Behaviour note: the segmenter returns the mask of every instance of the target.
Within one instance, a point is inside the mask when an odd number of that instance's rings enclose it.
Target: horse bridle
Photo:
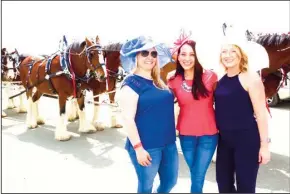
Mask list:
[[[20,64],[18,63],[17,65],[18,60],[16,59],[19,58],[19,55],[16,49],[14,52],[10,53],[7,52],[9,51],[5,51],[5,54],[1,56],[1,67],[2,73],[9,73],[8,72],[9,70],[13,70],[14,74],[14,78],[16,78],[19,73],[17,66]],[[4,62],[5,58],[6,58],[13,63],[13,67],[7,67],[8,63]],[[17,57],[13,57],[14,54],[17,54]],[[4,66],[7,71],[7,72],[4,71]]]
[[[99,56],[101,54],[102,46],[99,44],[97,43],[95,44],[85,48],[80,54],[81,55],[84,51],[85,53],[86,54],[89,65],[89,67],[90,67],[92,71],[96,71],[96,70],[106,64],[103,63],[99,63],[101,64],[94,66],[91,61],[92,61],[92,57],[90,53],[90,51],[98,51]]]

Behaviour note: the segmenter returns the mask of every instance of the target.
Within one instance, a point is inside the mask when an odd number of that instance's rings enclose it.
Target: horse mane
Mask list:
[[[116,43],[111,43],[109,44],[104,46],[103,49],[105,51],[109,51],[107,52],[114,51],[120,51],[123,44],[123,43],[118,42]]]
[[[6,48],[2,48],[1,51],[1,56],[4,55],[5,55],[6,50],[7,52]]]
[[[290,43],[290,36],[289,32],[288,34],[283,33],[285,34],[272,33],[274,34],[259,34],[258,36],[260,37],[255,41],[263,46],[276,46],[289,45]]]
[[[83,51],[86,44],[86,41],[84,40],[82,41],[74,41],[71,45],[67,47],[66,52],[69,52],[70,48],[72,51],[79,53],[78,54],[82,52]]]

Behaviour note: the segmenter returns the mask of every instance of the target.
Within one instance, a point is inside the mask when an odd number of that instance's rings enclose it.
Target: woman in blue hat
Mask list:
[[[120,93],[120,102],[124,124],[128,136],[125,147],[135,168],[138,179],[138,193],[151,193],[155,176],[159,173],[160,184],[156,191],[159,193],[168,193],[176,185],[178,174],[178,165],[179,165],[177,148],[175,143],[176,139],[175,129],[174,106],[174,97],[172,93],[160,78],[160,68],[171,60],[170,51],[162,44],[156,44],[150,39],[142,36],[125,43],[121,49],[121,59],[123,68],[130,73],[125,79],[122,85]]]

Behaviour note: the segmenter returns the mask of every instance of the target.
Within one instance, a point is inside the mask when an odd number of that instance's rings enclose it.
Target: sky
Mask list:
[[[85,36],[92,37],[99,35],[102,44],[106,44],[110,42],[123,42],[128,39],[134,38],[140,35],[144,35],[151,36],[154,40],[166,43],[170,45],[177,39],[181,28],[192,32],[193,39],[196,39],[214,34],[222,33],[222,27],[223,22],[227,22],[237,26],[242,30],[247,29],[254,32],[288,32],[290,23],[289,18],[290,3],[286,1],[263,1],[213,2],[207,1],[203,2],[191,1],[114,1],[88,1],[84,2],[78,1],[43,1],[29,1],[25,2],[19,1],[2,1],[2,47],[13,48],[17,48],[21,53],[42,54],[51,54],[58,50],[59,41],[65,34],[69,43],[75,39],[84,39]]]

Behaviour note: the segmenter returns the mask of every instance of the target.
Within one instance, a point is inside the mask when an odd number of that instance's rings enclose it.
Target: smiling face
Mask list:
[[[151,71],[154,67],[156,65],[157,59],[157,52],[155,48],[151,48],[151,49],[144,51],[139,52],[137,55],[137,61],[138,67],[142,69],[147,71]]]
[[[186,44],[184,44],[180,49],[180,54],[179,52],[178,59],[180,64],[184,70],[188,70],[194,68],[195,60],[195,53],[193,49],[190,45]]]
[[[239,65],[241,61],[241,57],[242,55],[240,50],[237,46],[229,44],[230,45],[223,45],[221,49],[221,53],[220,58],[221,62],[224,66],[226,68],[231,68],[235,67]]]

